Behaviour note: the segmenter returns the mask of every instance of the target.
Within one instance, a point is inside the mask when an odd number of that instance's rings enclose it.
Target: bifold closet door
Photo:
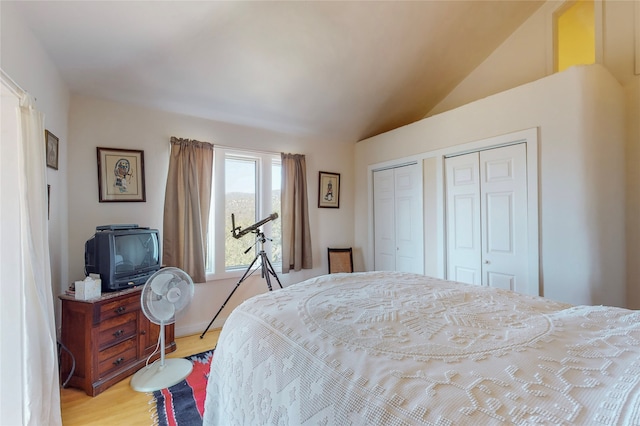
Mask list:
[[[453,280],[523,292],[527,293],[528,265],[527,192],[526,147],[524,143],[462,155],[445,159],[447,206],[447,277]]]
[[[393,168],[374,172],[374,270],[396,271],[395,215],[395,196],[394,173]]]
[[[446,190],[447,279],[472,284],[482,284],[482,268],[480,194],[479,152],[471,153],[445,159]]]
[[[416,164],[374,172],[374,266],[375,270],[387,270],[420,273],[424,273],[424,250],[423,246],[424,234],[422,207],[422,183],[421,168]]]

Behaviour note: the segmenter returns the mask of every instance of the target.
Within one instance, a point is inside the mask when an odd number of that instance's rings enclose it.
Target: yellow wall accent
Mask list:
[[[578,0],[569,7],[557,17],[556,36],[557,62],[556,67],[556,71],[562,71],[567,68],[574,65],[583,65],[595,63],[595,33],[594,2],[589,0]]]

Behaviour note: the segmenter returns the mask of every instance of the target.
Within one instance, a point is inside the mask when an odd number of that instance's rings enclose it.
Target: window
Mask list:
[[[241,274],[246,270],[263,247],[274,268],[279,269],[281,265],[281,237],[280,214],[281,172],[280,155],[220,148],[215,148],[214,178],[208,242],[207,272],[210,278],[234,276]],[[264,246],[257,239],[256,233],[250,232],[239,238],[234,237],[232,231],[234,225],[242,230],[270,216],[273,213],[278,213],[278,219],[269,221],[260,227],[266,238]]]
[[[224,210],[226,230],[232,230],[232,214],[235,218],[234,223],[244,228],[257,222],[257,175],[258,163],[255,158],[238,158],[229,155],[225,161],[225,199]],[[248,238],[235,239],[231,231],[225,234],[225,270],[249,266],[255,255],[252,250],[246,253],[246,245],[252,241]]]
[[[574,65],[585,65],[595,63],[596,55],[595,20],[594,1],[588,0],[579,0],[575,2],[570,2],[557,13],[555,18],[556,38],[555,54],[556,56],[556,71],[562,71]]]

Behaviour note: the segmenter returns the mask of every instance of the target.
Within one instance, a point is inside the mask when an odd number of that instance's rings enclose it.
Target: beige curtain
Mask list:
[[[213,162],[213,145],[209,143],[171,137],[171,150],[165,197],[163,235],[163,264],[180,268],[189,274],[194,282],[206,282],[205,264],[207,253],[207,237],[211,197]]]
[[[312,256],[308,209],[305,156],[297,154],[287,154],[281,153],[282,165],[282,189],[281,204],[282,219],[281,223],[282,229],[282,273],[288,273],[291,269],[295,271],[312,268]]]

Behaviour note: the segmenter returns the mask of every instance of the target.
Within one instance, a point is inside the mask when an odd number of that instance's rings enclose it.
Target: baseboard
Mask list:
[[[190,325],[180,326],[176,325],[174,329],[175,337],[183,337],[198,334],[198,335],[202,334],[207,327],[209,323],[204,321],[203,323],[189,324]],[[214,322],[209,329],[209,331],[222,328],[227,318],[228,317],[218,317]]]

